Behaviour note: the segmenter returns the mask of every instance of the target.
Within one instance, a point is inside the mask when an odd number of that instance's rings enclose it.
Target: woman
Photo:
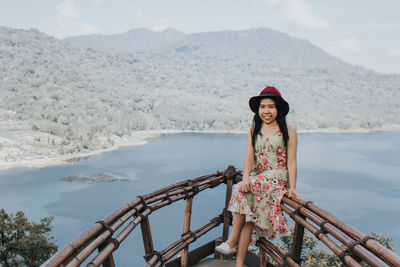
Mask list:
[[[236,254],[236,267],[243,266],[250,239],[254,242],[261,237],[274,239],[277,232],[283,234],[287,232],[287,222],[280,209],[280,202],[283,195],[288,192],[289,197],[293,196],[298,197],[296,190],[297,166],[297,133],[295,127],[286,125],[286,116],[289,111],[289,105],[282,97],[280,93],[276,88],[268,86],[257,96],[250,98],[249,103],[250,108],[254,113],[253,123],[248,135],[245,156],[242,182],[238,183],[233,192],[228,209],[233,212],[233,225],[231,234],[227,241],[216,247],[216,251],[225,254]]]

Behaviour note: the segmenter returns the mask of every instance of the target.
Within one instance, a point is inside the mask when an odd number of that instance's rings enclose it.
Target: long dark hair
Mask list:
[[[283,105],[280,101],[273,97],[267,97],[273,100],[277,109],[277,115],[276,120],[279,126],[280,131],[282,132],[284,144],[287,148],[288,139],[289,141],[288,129],[286,121],[286,114],[285,116],[283,112],[284,108]],[[258,108],[257,109],[257,113],[256,111],[253,118],[252,129],[252,144],[254,148],[255,146],[255,141],[257,137],[261,130],[262,125],[262,121],[259,115]],[[258,106],[259,107],[261,99],[259,99]]]

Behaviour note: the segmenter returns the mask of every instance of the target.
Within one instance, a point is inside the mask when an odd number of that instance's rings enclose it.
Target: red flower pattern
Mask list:
[[[238,190],[237,186],[234,188],[228,209],[233,212],[237,212],[246,215],[246,221],[250,221],[254,223],[252,235],[252,243],[254,244],[257,239],[261,237],[265,237],[272,240],[276,237],[276,233],[283,234],[287,232],[287,222],[280,208],[280,201],[283,195],[288,191],[287,154],[286,146],[284,146],[281,132],[277,132],[269,138],[259,135],[256,140],[255,150],[255,162],[253,170],[250,176],[252,184],[250,193],[244,193]]]

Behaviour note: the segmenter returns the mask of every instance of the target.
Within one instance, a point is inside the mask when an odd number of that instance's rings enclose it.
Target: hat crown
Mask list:
[[[262,91],[261,90],[260,96],[263,95],[277,96],[281,97],[281,95],[279,91],[274,87],[270,86],[265,87]]]

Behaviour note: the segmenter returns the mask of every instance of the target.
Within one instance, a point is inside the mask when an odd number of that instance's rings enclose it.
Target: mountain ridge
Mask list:
[[[48,146],[58,153],[65,154],[111,147],[118,138],[130,135],[136,131],[149,130],[220,131],[248,131],[252,115],[247,106],[249,96],[256,95],[266,85],[275,85],[291,105],[288,120],[301,131],[335,129],[346,131],[380,129],[390,124],[400,125],[400,106],[397,102],[400,96],[400,75],[384,75],[334,59],[307,41],[280,35],[260,36],[257,31],[218,33],[195,35],[180,43],[199,48],[189,51],[175,52],[176,44],[165,50],[134,52],[109,51],[90,48],[80,48],[35,30],[22,30],[0,27],[0,58],[4,63],[0,70],[0,110],[4,110],[4,119],[31,123],[31,139],[23,141],[33,147]],[[241,42],[235,42],[232,48],[231,35],[239,35]],[[6,131],[0,134],[3,138],[12,138],[11,134]],[[16,147],[8,142],[7,146]],[[254,49],[243,49],[250,46]]]
[[[171,43],[177,41],[185,35],[184,33],[171,29],[167,29],[161,32],[154,32],[145,28],[138,28],[136,29],[131,29],[123,33],[108,35],[96,35],[98,34],[79,36],[73,36],[64,38],[63,40],[75,45],[77,45],[85,48],[90,47],[96,49],[123,51],[151,51],[159,49],[164,45],[163,42]]]
[[[319,52],[319,56],[323,56],[325,59],[334,60],[339,64],[345,63],[350,64],[334,57],[313,44],[306,39],[302,38],[293,37],[279,31],[263,27],[256,28],[239,31],[230,30],[194,33],[183,33],[171,28],[158,32],[152,31],[144,28],[132,29],[120,34],[104,35],[100,37],[107,39],[106,44],[102,44],[100,39],[92,40],[98,36],[86,35],[69,37],[62,39],[74,45],[87,48],[87,47],[104,49],[107,50],[137,52],[147,51],[160,52],[169,52],[173,50],[177,52],[187,52],[202,48],[195,46],[201,44],[207,46],[211,42],[217,40],[221,40],[221,36],[226,39],[234,39],[232,40],[224,40],[232,43],[241,41],[242,49],[251,50],[251,40],[255,43],[264,41],[270,44],[276,39],[279,39],[279,45],[282,45],[282,38],[288,41],[283,45],[289,45],[288,47],[280,47],[281,50],[284,49],[288,50],[293,40],[303,44],[303,47],[311,47]],[[130,43],[140,38],[144,39],[147,38],[144,45],[135,45],[127,46],[120,43],[122,38]],[[166,33],[171,31],[180,37],[171,40],[166,38]],[[159,44],[155,46],[147,44],[155,41],[156,39]],[[217,51],[214,46],[215,54],[221,53],[221,49]],[[231,53],[237,53],[241,51],[231,51]],[[268,48],[260,52],[265,53]],[[252,37],[252,40],[247,39],[246,37]],[[247,42],[248,46],[244,47],[243,46]],[[233,37],[243,37],[241,38],[231,38]],[[258,38],[256,37],[264,37],[264,39]],[[277,49],[273,47],[275,53]],[[265,38],[266,35],[270,38]],[[194,48],[192,43],[195,43]],[[204,36],[209,38],[202,38]],[[208,44],[204,42],[209,42]]]

